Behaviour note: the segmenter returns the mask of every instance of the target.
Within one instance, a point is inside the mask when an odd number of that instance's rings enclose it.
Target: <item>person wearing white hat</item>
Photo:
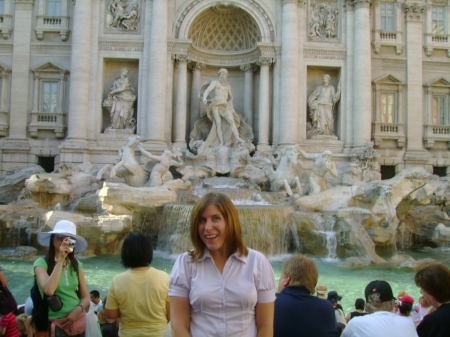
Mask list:
[[[39,244],[49,248],[45,258],[39,258],[33,263],[34,271],[40,290],[48,296],[57,295],[55,303],[49,303],[48,315],[49,319],[49,332],[59,337],[69,336],[68,330],[79,331],[75,336],[84,336],[83,324],[85,326],[84,318],[85,314],[85,309],[89,307],[90,299],[87,285],[85,279],[83,268],[83,264],[75,258],[74,254],[82,252],[87,248],[87,243],[85,239],[76,234],[76,226],[73,222],[66,220],[61,220],[56,223],[52,231],[40,233],[38,237]],[[78,289],[81,298],[76,294]]]

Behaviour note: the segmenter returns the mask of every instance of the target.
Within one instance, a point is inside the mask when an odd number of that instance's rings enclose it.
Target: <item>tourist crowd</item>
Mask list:
[[[193,208],[190,221],[190,237],[194,248],[178,257],[173,267],[171,276],[150,266],[154,254],[149,240],[141,233],[130,233],[124,240],[121,254],[122,264],[126,271],[113,277],[107,296],[102,301],[97,290],[88,291],[82,263],[75,258],[74,254],[86,250],[87,242],[76,234],[76,225],[66,220],[59,221],[51,232],[40,233],[38,240],[41,245],[49,248],[46,257],[36,259],[33,267],[39,296],[34,296],[32,311],[28,300],[20,315],[16,307],[0,306],[0,336],[10,337],[27,336],[75,337],[119,336],[123,337],[148,336],[162,336],[170,320],[173,337],[193,336],[310,337],[415,337],[450,337],[450,269],[439,263],[430,263],[416,272],[414,280],[422,295],[417,302],[408,294],[402,291],[395,297],[390,284],[384,280],[373,280],[364,287],[364,298],[355,298],[355,310],[346,314],[340,304],[342,297],[336,290],[328,291],[325,284],[317,284],[319,275],[315,261],[303,255],[293,255],[284,262],[277,289],[272,267],[264,255],[247,247],[243,241],[241,226],[236,208],[227,196],[217,193],[209,193],[202,197]],[[95,328],[100,323],[101,329],[92,330],[87,314],[96,313]],[[6,287],[7,281],[0,264],[0,283]]]

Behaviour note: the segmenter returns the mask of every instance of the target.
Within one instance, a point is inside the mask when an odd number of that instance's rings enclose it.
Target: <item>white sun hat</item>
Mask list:
[[[79,253],[85,251],[87,247],[87,243],[85,239],[80,236],[76,235],[76,226],[73,222],[66,220],[59,220],[55,225],[53,230],[48,232],[43,232],[38,235],[38,243],[42,246],[49,247],[50,243],[50,237],[54,234],[58,235],[62,235],[70,237],[76,240],[76,245],[73,253]]]

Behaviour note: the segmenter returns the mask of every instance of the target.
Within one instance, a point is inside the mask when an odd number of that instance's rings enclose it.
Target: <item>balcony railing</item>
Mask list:
[[[69,17],[65,16],[38,16],[36,25],[35,30],[36,35],[37,39],[42,40],[44,33],[59,33],[61,37],[62,41],[66,41],[68,37],[69,31]]]
[[[29,126],[30,137],[37,137],[40,130],[49,130],[55,132],[56,138],[63,138],[65,133],[66,128],[65,123],[65,113],[60,112],[58,113],[53,113],[31,112],[31,122]]]
[[[435,125],[425,125],[424,128],[424,144],[426,148],[429,148],[433,147],[436,142],[448,142],[450,147],[450,125],[439,125],[433,124]]]
[[[406,137],[405,138],[404,127],[405,127],[403,123],[394,123],[372,122],[372,136],[375,142],[375,146],[380,146],[384,140],[395,140],[397,143],[397,147],[401,148],[405,145]]]
[[[384,31],[380,31],[380,39],[383,41],[396,41],[397,37],[397,33],[395,32]]]
[[[44,25],[47,26],[57,27],[61,27],[62,21],[61,17],[44,17],[43,20]]]
[[[448,43],[448,36],[446,35],[433,35],[431,38],[433,43]]]

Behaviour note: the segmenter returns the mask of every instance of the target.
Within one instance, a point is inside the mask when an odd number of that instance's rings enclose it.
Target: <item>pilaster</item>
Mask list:
[[[175,136],[174,146],[184,150],[186,149],[186,129],[187,95],[187,66],[188,56],[185,54],[177,54],[175,57],[175,61],[178,62],[178,80],[177,87],[176,110],[174,130]]]
[[[191,70],[193,75],[192,78],[191,101],[190,110],[190,129],[191,131],[195,123],[200,117],[200,103],[199,94],[201,86],[201,71],[206,67],[205,63],[199,62],[190,62],[188,65],[189,69]]]
[[[253,126],[253,73],[257,70],[257,66],[254,64],[245,64],[240,66],[240,68],[244,73],[245,78],[244,109],[245,114],[247,122],[250,126]]]
[[[406,94],[407,112],[406,124],[407,150],[404,158],[407,165],[413,163],[418,165],[421,161],[424,166],[428,156],[423,151],[423,127],[424,123],[423,116],[423,99],[422,76],[422,66],[423,62],[422,57],[422,44],[417,41],[422,41],[423,31],[423,20],[426,6],[420,3],[405,3],[404,6],[406,25],[406,59],[407,75],[406,86],[407,90]]]

